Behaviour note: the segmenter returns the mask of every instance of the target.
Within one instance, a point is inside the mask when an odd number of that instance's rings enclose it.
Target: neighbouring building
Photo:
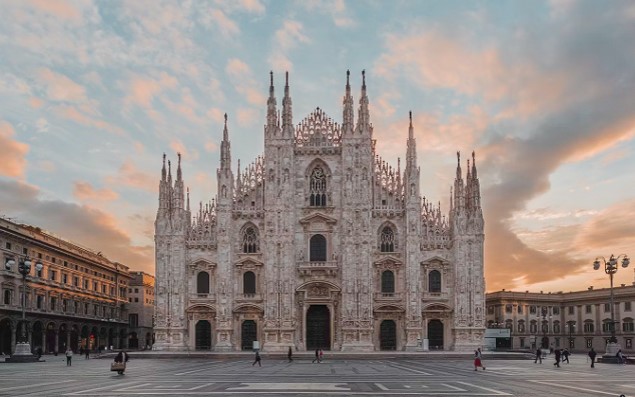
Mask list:
[[[12,354],[17,341],[21,341],[22,329],[22,294],[25,289],[25,318],[27,337],[32,350],[41,348],[44,353],[65,351],[67,345],[75,351],[87,345],[91,350],[101,347],[127,348],[128,331],[127,294],[130,277],[127,266],[109,260],[98,252],[85,248],[32,226],[15,223],[0,217],[0,257],[2,264],[0,271],[0,352]],[[32,261],[31,272],[24,279],[18,270],[19,262],[27,257]],[[44,266],[39,272],[35,266],[38,261]],[[12,267],[7,263],[12,259],[16,262]]]
[[[128,323],[129,327],[128,342],[129,349],[146,349],[151,347],[153,342],[153,326],[155,302],[155,277],[147,273],[139,271],[130,272],[131,278],[128,290]]]
[[[510,330],[509,341],[499,341],[499,348],[534,350],[539,347],[544,348],[568,348],[575,351],[586,351],[592,347],[602,353],[611,335],[611,313],[609,300],[610,292],[609,288],[597,289],[591,287],[587,290],[570,292],[544,293],[501,291],[486,294],[488,328],[506,328]],[[635,284],[614,287],[614,296],[615,330],[618,341],[625,352],[634,352],[635,329],[634,324],[635,288]]]
[[[459,153],[449,211],[445,215],[439,206],[422,197],[412,115],[405,147],[405,161],[391,167],[376,151],[364,73],[356,121],[348,72],[340,125],[318,108],[294,126],[287,73],[281,114],[278,109],[272,73],[264,132],[264,153],[243,169],[239,162],[235,173],[231,158],[228,118],[226,114],[217,173],[217,196],[191,210],[179,154],[175,177],[164,155],[159,188],[159,203],[155,225],[156,271],[156,350],[180,350],[193,349],[230,350],[251,349],[255,340],[264,351],[286,351],[290,345],[301,351],[319,349],[348,351],[419,350],[426,340],[431,349],[470,350],[482,345],[485,326],[485,287],[483,271],[484,225],[475,157],[467,161],[467,173],[463,174]]]

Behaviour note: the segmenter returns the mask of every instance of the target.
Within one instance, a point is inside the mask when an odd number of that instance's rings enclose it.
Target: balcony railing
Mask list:
[[[374,295],[374,299],[377,301],[400,301],[402,298],[402,293],[397,292],[393,293],[383,292],[376,292]]]
[[[336,276],[338,269],[338,265],[336,261],[307,261],[303,262],[298,262],[298,270],[301,275],[306,275],[310,276],[313,272],[326,272],[330,276]]]

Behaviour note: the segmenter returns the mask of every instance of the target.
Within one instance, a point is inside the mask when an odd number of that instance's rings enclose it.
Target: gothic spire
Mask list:
[[[171,167],[171,162],[172,161],[168,160],[168,178],[167,180],[170,187],[172,186],[172,182]]]
[[[283,102],[283,106],[282,125],[283,131],[282,136],[293,137],[292,112],[292,102],[289,93],[289,76],[288,71],[285,74],[285,85]]]
[[[454,207],[457,212],[462,212],[465,204],[464,187],[462,176],[462,172],[460,164],[460,152],[457,151],[457,163],[456,176],[454,186]]]
[[[472,179],[477,179],[477,173],[475,157],[475,151],[473,151],[472,154]]]
[[[407,145],[407,155],[406,162],[407,160],[406,168],[408,172],[413,172],[417,165],[416,156],[416,142],[414,136],[413,124],[412,119],[412,110],[409,113],[409,131]]]
[[[190,211],[190,191],[188,186],[187,189],[187,196],[186,209],[189,213]]]
[[[365,69],[362,72],[362,81],[361,98],[360,96],[358,115],[357,132],[361,133],[370,129],[368,101],[365,79]]]
[[[224,118],[224,122],[223,139],[221,143],[221,169],[229,170],[231,165],[230,144],[228,137],[228,132],[227,123],[228,117],[226,112]]]
[[[354,120],[353,99],[351,95],[351,90],[349,78],[350,78],[350,72],[351,71],[347,70],[346,85],[345,95],[343,101],[343,107],[344,105],[343,114],[343,120],[342,129],[343,133],[353,132],[352,131],[354,127]]]
[[[177,153],[178,158],[177,173],[177,178],[176,180],[177,182],[182,180],[181,160],[181,159],[181,152]]]
[[[163,159],[162,172],[161,170],[162,176],[162,181],[166,181],[166,155],[167,154],[163,153]]]
[[[267,127],[273,130],[276,126],[277,110],[276,111],[277,102],[274,94],[273,73],[274,72],[270,71],[270,78],[269,97],[267,101]]]

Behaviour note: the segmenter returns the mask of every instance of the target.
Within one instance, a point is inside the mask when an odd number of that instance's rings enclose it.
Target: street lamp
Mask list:
[[[571,320],[567,322],[568,327],[569,339],[569,348],[572,349],[574,348],[573,337],[572,335],[575,331],[575,321]]]
[[[622,258],[621,264],[623,268],[628,267],[630,260],[626,254],[621,254],[616,257],[612,254],[607,261],[603,256],[597,257],[593,263],[594,270],[599,270],[603,262],[605,273],[609,275],[610,279],[610,305],[611,321],[609,325],[611,336],[609,343],[607,343],[605,356],[615,357],[615,355],[621,347],[617,341],[615,329],[614,304],[613,285],[613,275],[617,272],[619,259]]]
[[[33,357],[27,335],[25,314],[26,302],[26,276],[30,273],[32,265],[31,259],[27,256],[18,260],[18,271],[22,276],[23,280],[22,287],[22,299],[21,303],[22,309],[21,336],[21,341],[17,342],[14,354],[10,358],[11,361],[16,362],[33,361]],[[16,263],[15,259],[11,258],[5,264],[5,268],[10,271]],[[38,259],[35,264],[35,267],[38,272],[42,271],[43,266],[40,260]]]

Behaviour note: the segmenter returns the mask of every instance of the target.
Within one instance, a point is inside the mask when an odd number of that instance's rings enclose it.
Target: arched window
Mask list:
[[[8,289],[5,289],[4,292],[4,301],[3,299],[4,304],[9,305],[12,303],[12,291]]]
[[[395,244],[394,232],[388,225],[382,229],[380,237],[380,252],[394,252]]]
[[[259,246],[258,235],[255,228],[250,226],[245,229],[242,236],[243,253],[255,253],[259,251]]]
[[[441,276],[440,272],[436,270],[432,270],[429,274],[429,292],[441,292]]]
[[[326,239],[323,235],[318,234],[311,236],[310,243],[310,261],[323,262],[327,260],[327,252]]]
[[[313,170],[311,174],[310,181],[310,206],[315,207],[325,207],[327,204],[327,189],[326,176],[321,166],[316,166]]]
[[[387,270],[382,272],[381,281],[381,292],[385,294],[393,294],[395,291],[395,281],[394,274],[391,270]]]
[[[256,292],[256,277],[254,273],[250,271],[248,271],[243,274],[243,293],[246,294],[255,294]]]
[[[202,294],[209,294],[210,290],[210,278],[208,273],[203,271],[202,271],[198,273],[197,278],[197,293]]]

